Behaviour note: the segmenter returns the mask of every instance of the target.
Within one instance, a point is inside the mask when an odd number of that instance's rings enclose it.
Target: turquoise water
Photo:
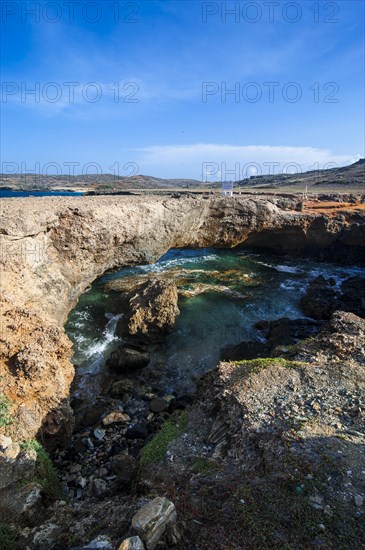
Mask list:
[[[259,339],[261,334],[253,327],[259,321],[288,317],[294,319],[303,316],[298,303],[311,280],[321,274],[326,278],[333,277],[338,285],[351,274],[365,275],[365,269],[325,264],[302,259],[252,253],[240,249],[229,250],[201,249],[197,250],[171,250],[155,264],[123,269],[114,273],[103,276],[83,295],[69,317],[66,329],[74,345],[74,361],[77,366],[78,378],[77,391],[82,393],[86,388],[97,387],[99,374],[104,370],[105,360],[111,351],[122,343],[115,335],[115,329],[120,313],[118,292],[108,290],[107,285],[111,280],[127,278],[132,281],[142,280],[148,274],[164,275],[175,278],[179,288],[179,303],[180,313],[173,331],[163,344],[151,346],[151,363],[140,375],[144,377],[157,366],[163,367],[159,382],[167,393],[193,392],[197,378],[217,365],[222,347],[246,340]]]
[[[55,191],[17,191],[0,189],[0,198],[8,198],[31,197],[38,197],[59,196],[81,196],[85,193],[79,192]]]

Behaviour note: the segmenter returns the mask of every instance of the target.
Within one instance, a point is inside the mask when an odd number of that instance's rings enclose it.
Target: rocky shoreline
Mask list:
[[[348,280],[339,295],[328,281],[317,280],[302,301],[303,314],[316,320],[294,327],[291,323],[262,326],[268,347],[250,354],[246,342],[232,359],[201,380],[197,397],[164,395],[157,385],[132,373],[140,370],[142,357],[123,350],[108,364],[115,373],[107,389],[84,418],[76,417],[77,429],[72,436],[73,418],[68,391],[72,380],[71,347],[62,326],[67,312],[90,282],[108,269],[152,261],[171,247],[234,246],[238,244],[343,258],[349,261],[362,255],[365,245],[364,209],[361,201],[334,212],[310,207],[296,210],[297,198],[236,198],[232,201],[214,198],[84,198],[27,200],[28,210],[18,219],[24,200],[2,204],[2,267],[1,394],[11,419],[4,415],[1,427],[1,523],[11,524],[6,536],[17,536],[13,547],[34,549],[95,548],[189,548],[202,550],[211,547],[212,534],[217,548],[361,548],[364,531],[363,451],[365,442],[364,405],[364,292],[362,281]],[[130,313],[119,330],[129,333],[131,346],[161,339],[171,328],[178,313],[176,284],[161,279],[145,281],[127,300]],[[53,452],[53,462],[61,477],[59,484],[46,455],[34,439],[34,435]],[[287,517],[295,526],[301,513],[307,519],[290,531]],[[283,332],[292,337],[288,342],[277,339]],[[267,501],[266,509],[258,505],[260,498]],[[151,527],[161,525],[157,535]],[[274,509],[279,515],[273,523]]]

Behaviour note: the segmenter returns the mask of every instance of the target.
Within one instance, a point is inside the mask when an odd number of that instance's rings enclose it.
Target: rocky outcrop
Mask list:
[[[300,304],[303,311],[308,317],[319,320],[328,320],[337,309],[352,312],[362,317],[365,317],[365,278],[353,276],[347,279],[341,284],[340,288],[336,288],[336,283],[334,279],[326,279],[322,276],[318,276],[312,281],[303,297],[301,299]]]
[[[295,344],[299,341],[315,334],[318,330],[318,326],[316,322],[309,319],[298,319],[281,318],[271,321],[260,321],[254,327],[259,330],[261,334],[260,340],[250,341],[244,341],[236,345],[227,347],[222,350],[221,355],[222,360],[234,361],[244,359],[251,359],[269,356],[273,354],[278,346],[289,346]]]
[[[193,547],[198,539],[202,548],[224,548],[336,548],[357,548],[364,539],[364,487],[363,478],[365,439],[364,392],[365,388],[364,351],[365,320],[350,313],[337,311],[324,325],[318,335],[300,343],[291,351],[290,358],[264,358],[237,362],[224,362],[200,381],[198,395],[189,411],[188,425],[182,436],[170,443],[166,455],[159,465],[148,466],[143,469],[143,479],[147,487],[156,486],[163,489],[169,499],[173,494],[180,524],[186,526],[181,533],[186,548]]]
[[[123,336],[132,336],[134,341],[139,341],[143,343],[157,342],[163,339],[172,329],[175,323],[176,316],[179,314],[178,304],[178,294],[176,285],[174,283],[157,279],[149,279],[132,292],[128,300],[127,312],[118,323],[117,332]]]
[[[331,315],[335,310],[337,304],[336,293],[334,288],[335,282],[334,280],[326,280],[322,275],[312,281],[305,295],[301,298],[300,305],[305,315],[314,319],[322,319],[326,320],[330,319]]]
[[[365,245],[365,228],[362,204],[353,206],[337,215],[323,214],[321,210],[297,212],[292,210],[282,197],[238,197],[233,200],[220,198],[122,197],[67,197],[12,199],[2,200],[0,229],[1,243],[1,303],[2,313],[0,359],[1,391],[11,403],[12,422],[7,429],[19,441],[39,434],[65,439],[72,419],[68,398],[73,369],[70,361],[71,347],[62,327],[68,313],[84,290],[105,271],[124,266],[153,262],[172,247],[231,247],[242,244],[279,250],[309,252],[320,249],[329,255],[346,253],[360,259]]]

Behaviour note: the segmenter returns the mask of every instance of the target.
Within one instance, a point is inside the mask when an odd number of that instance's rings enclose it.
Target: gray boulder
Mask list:
[[[157,497],[139,510],[132,518],[132,528],[140,535],[144,542],[147,550],[154,550],[161,539],[169,529],[173,528],[176,522],[176,512],[174,504],[165,497]]]

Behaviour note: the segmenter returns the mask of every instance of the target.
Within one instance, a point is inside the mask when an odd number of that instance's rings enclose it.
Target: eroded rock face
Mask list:
[[[9,397],[11,422],[7,427],[7,432],[16,440],[21,441],[34,437],[42,426],[43,436],[54,435],[58,442],[66,440],[72,430],[73,416],[68,402],[69,388],[74,372],[70,362],[71,352],[71,343],[67,338],[62,328],[55,323],[44,319],[34,311],[30,311],[25,307],[14,307],[11,300],[4,297],[1,304],[0,359],[1,392]]]

